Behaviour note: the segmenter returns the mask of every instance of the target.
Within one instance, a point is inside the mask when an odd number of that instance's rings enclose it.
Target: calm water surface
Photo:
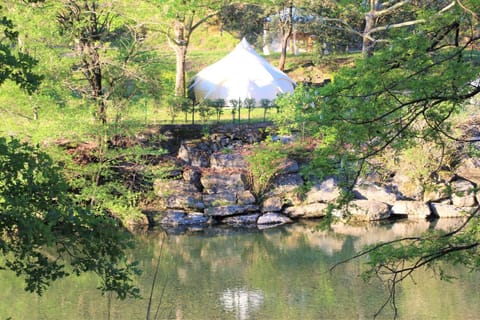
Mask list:
[[[351,256],[365,245],[404,236],[418,234],[430,227],[447,228],[455,220],[444,220],[433,225],[423,221],[414,223],[405,221],[387,225],[373,224],[354,226],[337,225],[330,231],[319,231],[314,223],[300,224],[265,230],[212,230],[165,236],[163,232],[158,231],[139,236],[137,249],[131,253],[132,258],[138,260],[144,272],[137,280],[145,299],[121,301],[102,296],[95,289],[99,281],[92,274],[63,280],[55,284],[41,297],[23,292],[23,282],[8,272],[0,272],[0,318],[31,319],[145,319],[157,260],[160,254],[161,264],[153,292],[151,320],[157,312],[158,319],[279,319],[371,319],[386,298],[386,292],[380,281],[364,282],[358,276],[365,267],[361,258],[339,266],[332,273],[327,270],[334,264]],[[480,315],[479,291],[480,287],[480,273],[467,273],[452,266],[445,267],[459,278],[451,283],[438,280],[430,272],[419,272],[413,279],[402,284],[397,294],[401,319],[478,319]],[[392,311],[388,309],[378,318],[392,319]]]

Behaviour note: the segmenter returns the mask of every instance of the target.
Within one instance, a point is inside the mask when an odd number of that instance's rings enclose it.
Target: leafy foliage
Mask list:
[[[305,131],[320,138],[322,142],[316,152],[316,158],[321,160],[316,165],[325,172],[334,172],[345,162],[361,164],[363,160],[382,152],[387,148],[404,148],[421,139],[429,141],[437,141],[443,136],[448,135],[449,127],[448,118],[462,109],[462,102],[472,97],[480,91],[480,87],[470,85],[479,75],[477,56],[468,48],[479,41],[478,37],[471,37],[463,43],[456,43],[455,35],[460,25],[461,14],[457,11],[455,14],[433,18],[431,25],[407,37],[402,35],[387,49],[379,51],[372,58],[359,60],[353,68],[344,68],[335,77],[333,83],[322,88],[313,89],[302,87],[297,88],[295,94],[278,103],[284,105],[284,113],[277,122],[289,130],[299,130],[299,124],[305,124]]]
[[[480,41],[478,34],[478,1],[472,1],[465,4],[453,3],[449,9],[440,13],[434,10],[422,12],[426,24],[418,24],[411,30],[396,30],[388,45],[377,51],[371,57],[358,60],[353,68],[343,68],[334,78],[332,83],[322,88],[299,87],[293,96],[285,98],[277,103],[284,105],[283,113],[277,121],[284,128],[290,130],[301,130],[297,124],[305,124],[305,132],[318,138],[320,142],[315,152],[309,173],[319,175],[337,174],[353,185],[369,159],[383,154],[387,151],[401,151],[408,153],[417,144],[431,143],[442,146],[444,139],[461,140],[452,132],[449,120],[462,109],[464,104],[480,92],[480,87],[476,82],[480,73],[480,63],[476,49]],[[390,294],[385,305],[390,302],[396,312],[395,297],[396,285],[421,267],[437,268],[440,261],[447,261],[464,265],[474,270],[478,270],[480,263],[478,256],[479,228],[477,211],[466,213],[466,222],[455,231],[442,234],[428,234],[411,238],[405,238],[368,248],[357,256],[368,256],[370,268],[365,276],[380,275],[389,284]],[[424,170],[419,175],[428,175]],[[441,271],[442,276],[448,277]]]
[[[133,275],[139,273],[135,263],[128,262],[124,256],[124,251],[132,246],[130,238],[112,218],[101,215],[97,215],[87,209],[77,206],[68,193],[68,186],[61,174],[61,169],[54,165],[50,157],[37,149],[15,139],[0,138],[0,230],[0,249],[5,259],[3,268],[11,269],[19,276],[24,276],[26,281],[26,290],[41,294],[52,281],[69,275],[92,271],[98,274],[102,280],[100,288],[103,292],[113,291],[121,298],[138,296],[138,289],[131,284]]]
[[[33,69],[37,63],[37,62],[32,56],[17,49],[16,48],[16,41],[18,37],[18,33],[15,29],[13,21],[5,16],[0,17],[0,25],[2,37],[0,41],[0,85],[4,83],[7,80],[11,80],[27,92],[32,93],[39,86],[42,76],[39,75],[33,72]],[[1,5],[0,10],[2,10]]]
[[[271,142],[258,145],[253,149],[251,154],[245,157],[249,164],[250,182],[253,188],[253,191],[257,198],[262,198],[264,194],[268,189],[275,175],[283,169],[281,165],[287,158],[288,154],[279,142]]]
[[[461,265],[472,271],[480,271],[480,260],[477,251],[480,243],[479,224],[477,210],[467,213],[468,217],[464,223],[456,229],[448,233],[439,231],[426,233],[422,236],[405,238],[384,243],[369,246],[356,256],[368,255],[368,261],[369,269],[363,274],[363,278],[367,280],[374,276],[386,278],[390,293],[386,301],[377,313],[381,312],[384,307],[391,304],[396,316],[398,312],[395,299],[396,293],[396,285],[405,279],[413,276],[415,270],[425,267],[439,275],[442,280],[451,280],[450,276],[443,270],[441,262],[447,262],[454,265]]]

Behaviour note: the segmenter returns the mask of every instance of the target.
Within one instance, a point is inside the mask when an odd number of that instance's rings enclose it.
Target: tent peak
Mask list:
[[[220,60],[200,71],[192,80],[189,89],[196,101],[223,99],[226,106],[231,106],[231,100],[243,100],[247,98],[254,98],[258,107],[262,99],[275,100],[280,93],[289,93],[293,92],[295,86],[295,82],[282,72],[273,66],[258,54],[244,37],[233,51]]]
[[[250,44],[246,39],[245,37],[244,37],[237,46],[244,49],[251,50],[252,50],[252,46]]]

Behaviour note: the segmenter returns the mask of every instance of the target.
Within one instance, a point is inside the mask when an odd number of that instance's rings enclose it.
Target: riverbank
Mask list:
[[[322,219],[329,215],[341,220],[370,221],[393,219],[414,219],[429,220],[464,217],[477,207],[480,199],[477,190],[480,180],[480,160],[462,144],[455,144],[450,161],[434,172],[423,173],[434,164],[435,154],[419,154],[421,160],[429,162],[422,169],[417,162],[400,165],[377,163],[377,167],[382,167],[384,172],[374,171],[357,180],[352,190],[353,198],[348,205],[337,209],[337,202],[347,187],[335,177],[314,181],[306,181],[302,169],[308,160],[315,143],[303,144],[303,152],[298,152],[298,142],[294,136],[281,137],[269,130],[270,124],[236,126],[177,126],[150,128],[149,135],[161,134],[167,138],[162,143],[169,152],[161,161],[168,161],[170,169],[160,178],[155,179],[153,185],[155,200],[143,207],[149,226],[159,225],[168,230],[197,230],[211,225],[222,224],[233,227],[269,228],[306,219]],[[256,178],[252,174],[252,166],[261,165],[252,161],[253,148],[261,148],[264,140],[277,140],[283,150],[290,150],[277,159],[271,159],[270,176],[263,191],[256,190]],[[465,137],[472,138],[479,132],[476,118],[461,126]]]

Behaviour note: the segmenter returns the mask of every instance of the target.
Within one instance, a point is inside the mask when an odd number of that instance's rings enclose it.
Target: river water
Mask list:
[[[330,231],[321,231],[315,223],[301,223],[264,230],[213,229],[168,235],[158,230],[138,236],[138,245],[131,257],[139,261],[143,274],[136,280],[142,291],[143,299],[120,301],[103,296],[95,289],[99,281],[91,274],[59,280],[41,297],[22,291],[22,281],[9,272],[0,272],[0,319],[11,317],[15,319],[146,319],[151,292],[150,319],[186,319],[234,319],[238,320],[257,319],[293,320],[322,319],[370,319],[387,298],[387,291],[379,279],[366,283],[358,276],[365,268],[365,258],[353,260],[329,271],[330,266],[351,256],[365,245],[409,235],[414,235],[432,227],[446,229],[459,222],[453,220],[440,220],[435,223],[403,221],[392,224],[334,225]],[[480,315],[480,273],[469,273],[459,267],[445,266],[457,279],[451,282],[441,281],[428,271],[417,272],[413,279],[404,282],[397,292],[397,300],[401,319],[477,319]],[[392,310],[388,308],[377,318],[392,319]],[[157,279],[153,280],[159,255],[160,261]]]

